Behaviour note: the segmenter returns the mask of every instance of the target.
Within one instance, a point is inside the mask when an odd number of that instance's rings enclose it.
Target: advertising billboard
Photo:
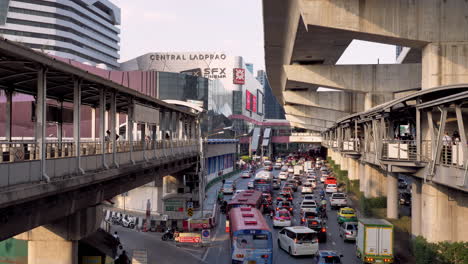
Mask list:
[[[245,83],[245,69],[239,68],[234,68],[233,71],[233,83],[235,84],[244,85]]]
[[[248,91],[246,91],[246,109],[250,111],[251,111],[251,100],[252,94]]]
[[[257,111],[257,96],[252,95],[251,97],[252,99],[252,110],[255,114]]]

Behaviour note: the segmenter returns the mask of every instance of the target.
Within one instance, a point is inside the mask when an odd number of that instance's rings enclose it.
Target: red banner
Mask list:
[[[246,109],[250,111],[251,109],[251,100],[252,94],[248,91],[246,91]]]
[[[252,96],[252,110],[255,114],[257,111],[257,96],[252,95],[251,98]]]

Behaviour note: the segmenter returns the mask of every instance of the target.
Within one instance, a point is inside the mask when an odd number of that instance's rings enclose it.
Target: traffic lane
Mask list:
[[[206,263],[231,263],[231,258],[230,241],[229,234],[225,232],[226,215],[220,213],[218,224],[215,229],[215,233],[213,234],[213,238],[210,245],[202,257],[202,261]]]
[[[355,242],[344,242],[339,236],[339,227],[337,223],[337,211],[327,210],[328,220],[326,224],[327,232],[327,241],[324,243],[319,243],[319,250],[334,250],[343,255],[342,259],[343,263],[351,263],[349,264],[359,263],[355,256]],[[274,229],[272,225],[271,220],[267,217],[273,231],[274,245],[274,251],[276,263],[282,263],[286,261],[297,263],[314,263],[313,256],[294,257],[289,255],[286,251],[278,248],[277,241],[279,229]],[[302,201],[302,196],[299,191],[295,193],[294,206],[293,225],[300,225],[300,205]],[[321,183],[314,191],[315,198],[318,198],[320,189],[324,187]]]
[[[140,232],[133,229],[130,229],[119,226],[112,226],[113,230],[118,232],[123,248],[129,255],[131,257],[133,250],[147,250],[148,263],[173,264],[173,263],[196,264],[203,263],[201,257],[202,251],[196,249],[194,250],[177,247],[173,242],[162,241],[159,234]]]
[[[343,263],[350,264],[359,263],[355,254],[355,244],[353,241],[349,242],[344,242],[339,236],[339,227],[337,223],[337,211],[333,211],[328,208],[327,210],[328,220],[326,225],[327,229],[327,243],[319,243],[319,250],[334,250],[343,255]],[[272,231],[273,237],[273,243],[274,263],[315,263],[313,256],[301,256],[297,257],[291,256],[285,251],[278,248],[277,242],[278,238],[278,233],[282,228],[273,228],[272,220],[268,215],[264,215]],[[293,221],[293,225],[300,225],[300,205],[302,201],[302,196],[299,188],[297,192],[294,193],[294,198],[293,202],[294,208]],[[247,183],[254,178],[239,178],[236,182],[237,189],[247,189]],[[321,182],[314,190],[314,194],[317,202],[319,199],[320,190],[324,188],[323,184]],[[273,190],[273,197],[275,197],[279,194],[279,190]],[[273,175],[278,175],[280,171],[278,170],[272,170]],[[282,186],[284,185],[285,181],[282,181]],[[228,196],[226,198],[228,199],[232,196]],[[329,195],[327,195],[327,199],[329,199]]]

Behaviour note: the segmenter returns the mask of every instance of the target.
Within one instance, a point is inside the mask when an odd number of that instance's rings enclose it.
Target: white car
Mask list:
[[[326,187],[325,192],[328,193],[336,193],[337,191],[337,185],[335,184],[328,184]]]
[[[254,187],[254,180],[250,180],[252,181],[249,181],[247,185],[248,189],[253,189]]]
[[[316,255],[319,249],[319,245],[317,237],[317,233],[313,230],[307,227],[303,226],[294,226],[292,227],[286,227],[281,230],[278,235],[278,247],[286,251],[291,255],[295,256],[302,255]]]
[[[330,207],[333,209],[337,207],[346,207],[347,205],[347,199],[346,194],[342,193],[333,193],[330,198]]]
[[[287,171],[289,173],[294,173],[294,171],[293,167],[289,167]]]
[[[276,227],[284,227],[291,226],[292,224],[292,217],[289,211],[285,209],[277,210],[273,218],[273,226]]]
[[[304,194],[308,194],[313,193],[313,188],[311,183],[310,182],[306,182],[302,185],[301,189],[301,193]]]
[[[222,189],[224,194],[233,194],[234,190],[234,188],[232,184],[224,184],[223,188]]]
[[[308,195],[304,195],[303,200],[304,201],[315,201],[314,195],[310,194],[306,194]]]
[[[280,172],[279,176],[277,177],[281,180],[285,180],[289,177],[288,176],[287,172]]]
[[[301,209],[301,213],[304,212],[316,212],[317,210],[317,204],[315,200],[303,200],[300,207]]]

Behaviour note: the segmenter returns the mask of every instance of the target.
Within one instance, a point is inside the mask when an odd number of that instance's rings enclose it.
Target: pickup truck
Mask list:
[[[332,209],[335,209],[341,207],[346,207],[347,205],[347,199],[346,194],[342,193],[333,193],[331,196],[330,201],[330,205]]]

